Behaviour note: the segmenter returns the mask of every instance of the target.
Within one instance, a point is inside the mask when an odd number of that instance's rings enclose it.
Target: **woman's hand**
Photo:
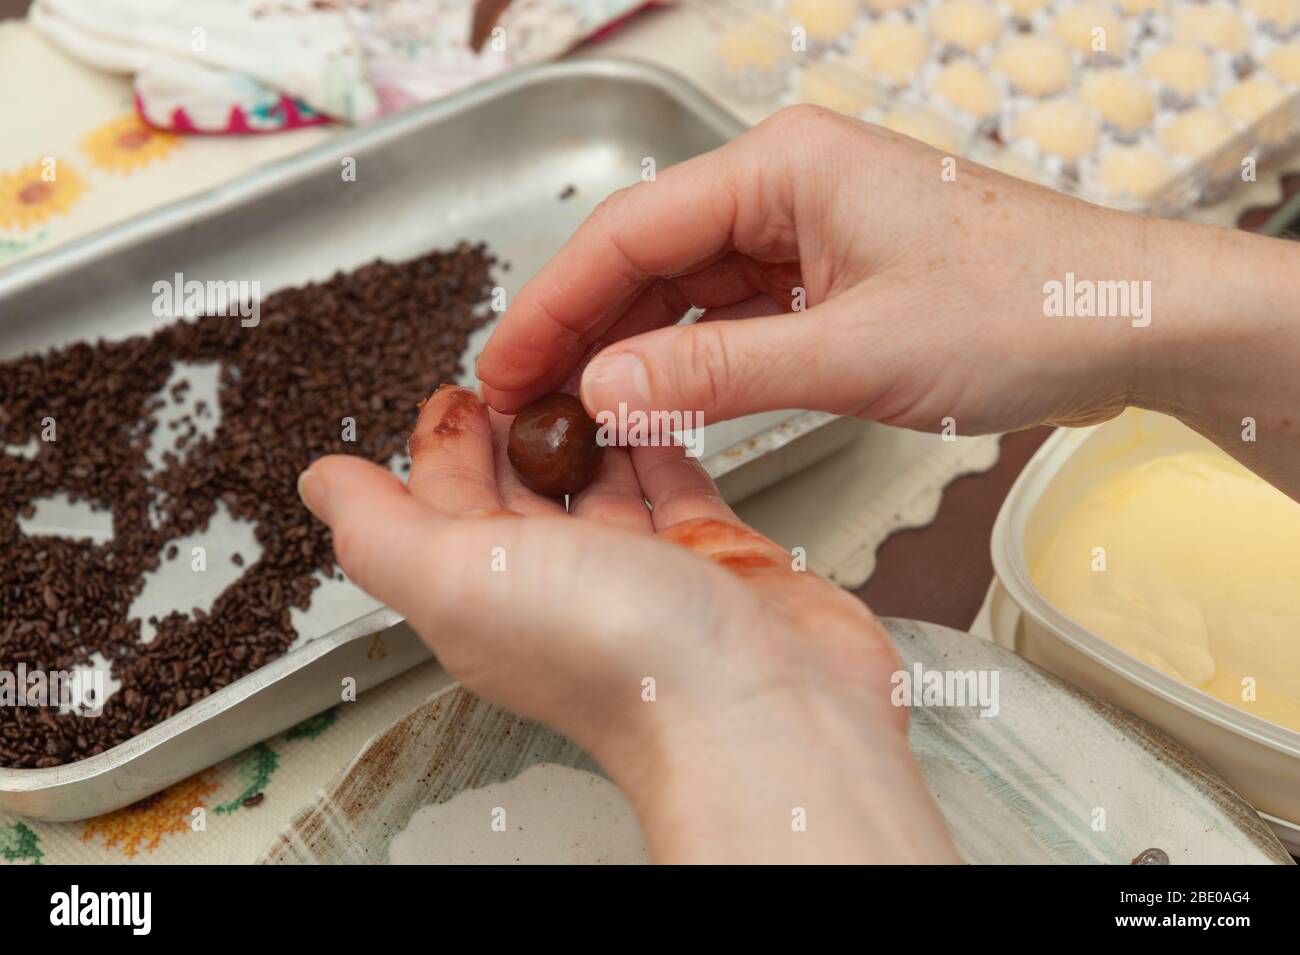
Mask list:
[[[813,106],[784,110],[724,147],[667,170],[604,201],[558,255],[521,290],[479,359],[478,373],[491,406],[509,413],[578,373],[588,412],[646,409],[703,412],[705,423],[778,407],[821,409],[930,432],[948,426],[963,434],[1010,431],[1043,423],[1082,424],[1105,420],[1131,403],[1177,415],[1294,496],[1300,495],[1300,311],[1291,288],[1300,265],[1296,244],[1113,212],[953,158],[905,137]],[[1048,317],[1047,283],[1066,285],[1070,277],[1092,283],[1125,283],[1134,292],[1125,314],[1112,317]],[[676,325],[689,305],[710,310],[696,325]],[[1245,416],[1254,418],[1260,439],[1247,445],[1240,439]]]
[[[457,680],[490,701],[555,727],[591,752],[630,798],[656,860],[957,861],[948,834],[907,747],[905,711],[890,704],[890,678],[899,665],[887,635],[862,603],[813,574],[794,570],[788,553],[738,522],[700,466],[678,448],[608,449],[597,479],[565,508],[522,487],[505,458],[509,419],[489,410],[466,389],[442,388],[423,406],[412,442],[408,486],[377,465],[340,455],[319,460],[304,473],[299,488],[308,507],[332,528],[338,560],[351,580],[404,614]],[[807,815],[806,832],[793,826],[799,809]]]
[[[777,408],[816,408],[929,431],[952,415],[963,433],[1004,430],[1048,420],[1090,420],[1121,409],[1133,388],[1133,329],[1126,320],[1088,323],[1043,316],[1043,282],[1070,272],[1109,277],[1130,274],[1142,221],[1109,213],[968,163],[961,163],[906,137],[819,108],[784,110],[733,142],[607,198],[553,259],[518,294],[479,359],[478,372],[492,407],[511,412],[564,379],[593,346],[618,341],[589,363],[582,378],[582,396],[590,412],[618,407],[702,410],[707,422]],[[802,288],[804,311],[677,327],[685,307],[754,311],[787,311]]]

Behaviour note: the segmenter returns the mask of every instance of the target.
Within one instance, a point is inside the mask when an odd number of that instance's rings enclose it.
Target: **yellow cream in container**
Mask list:
[[[1157,456],[1101,476],[1065,509],[1029,568],[1033,584],[1058,611],[1123,651],[1173,677],[1260,718],[1300,732],[1300,505],[1219,451],[1191,450]]]

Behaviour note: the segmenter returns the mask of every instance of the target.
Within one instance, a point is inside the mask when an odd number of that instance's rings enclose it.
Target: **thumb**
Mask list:
[[[791,408],[855,413],[862,405],[861,395],[866,374],[861,356],[837,340],[836,305],[824,304],[804,312],[766,317],[711,321],[659,329],[618,342],[597,354],[587,365],[581,381],[581,399],[592,416],[602,411],[617,413],[621,402],[630,410],[701,412],[708,423],[758,412]]]
[[[400,479],[378,464],[350,455],[330,455],[316,460],[298,477],[298,492],[308,510],[331,529],[336,559],[350,581],[409,618],[427,593],[427,583],[411,569],[427,565],[435,552],[437,535],[451,522],[410,494]]]

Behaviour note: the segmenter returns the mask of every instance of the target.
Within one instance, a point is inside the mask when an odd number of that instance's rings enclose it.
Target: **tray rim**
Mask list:
[[[748,126],[681,75],[638,59],[609,57],[576,59],[523,67],[450,96],[341,133],[303,151],[270,162],[232,180],[131,217],[47,251],[0,268],[0,307],[6,298],[53,279],[66,270],[88,265],[133,245],[160,237],[177,227],[192,226],[234,205],[242,205],[307,175],[336,167],[339,155],[349,150],[379,148],[429,124],[441,122],[533,85],[576,79],[629,81],[659,90],[718,133],[726,141],[744,132]],[[84,760],[41,769],[0,767],[0,796],[60,789],[114,772],[293,674],[343,645],[401,624],[405,618],[392,608],[380,607],[348,622],[287,653],[129,739]],[[800,412],[767,430],[786,429],[764,448],[765,453],[786,445],[832,418],[822,412]],[[734,454],[722,473],[739,468],[748,459]],[[727,453],[726,447],[710,458]]]

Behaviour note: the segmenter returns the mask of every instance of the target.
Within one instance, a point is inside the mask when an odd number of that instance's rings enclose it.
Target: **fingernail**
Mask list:
[[[313,467],[309,467],[298,476],[297,489],[301,499],[306,507],[318,518],[327,523],[327,495],[325,483],[319,474],[315,473]]]
[[[588,365],[583,375],[581,386],[581,397],[588,410],[613,410],[621,400],[634,408],[647,408],[650,401],[648,373],[643,360],[634,353],[625,351],[607,355],[597,355]]]

